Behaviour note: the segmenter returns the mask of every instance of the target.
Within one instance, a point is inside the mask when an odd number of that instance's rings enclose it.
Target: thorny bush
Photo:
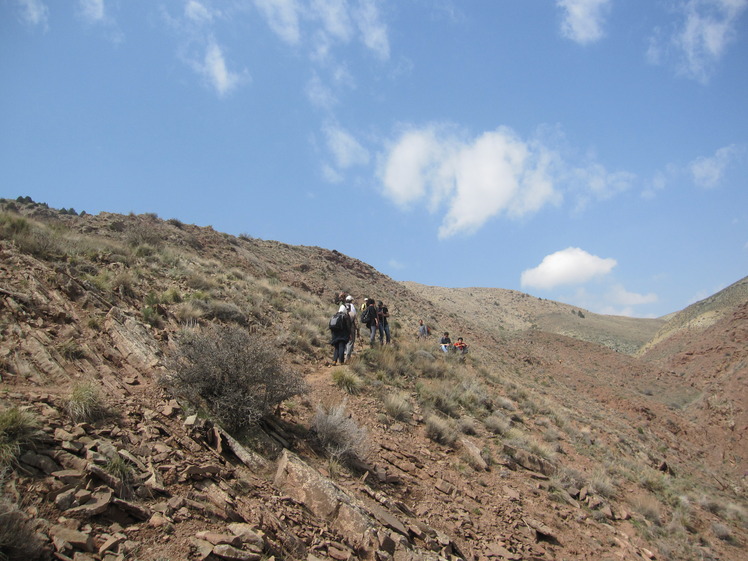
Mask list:
[[[306,391],[306,385],[300,373],[284,366],[279,353],[260,337],[236,326],[215,327],[186,332],[179,342],[173,357],[173,373],[166,378],[166,382],[176,394],[184,397],[196,406],[204,408],[218,421],[231,431],[241,430],[255,423],[283,401]]]

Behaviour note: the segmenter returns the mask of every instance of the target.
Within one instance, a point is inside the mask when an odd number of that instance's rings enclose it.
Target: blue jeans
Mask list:
[[[370,323],[370,344],[372,345],[374,344],[377,331],[377,327],[376,323],[372,323],[371,325]]]
[[[386,342],[388,345],[391,341],[389,324],[380,323],[378,328],[379,332],[379,338],[380,344],[383,344],[385,339],[386,334]]]

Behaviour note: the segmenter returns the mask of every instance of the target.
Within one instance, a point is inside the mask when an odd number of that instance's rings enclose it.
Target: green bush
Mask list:
[[[204,330],[187,332],[181,338],[172,357],[172,373],[164,380],[176,394],[184,397],[197,406],[205,409],[229,430],[239,430],[255,423],[263,416],[272,412],[282,401],[306,391],[306,385],[301,375],[283,365],[279,353],[261,338],[235,326],[214,326]]]

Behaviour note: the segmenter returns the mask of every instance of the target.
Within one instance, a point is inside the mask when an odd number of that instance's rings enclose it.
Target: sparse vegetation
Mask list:
[[[330,457],[346,465],[356,461],[363,461],[368,457],[369,451],[367,440],[367,431],[358,425],[355,420],[346,413],[346,403],[341,403],[328,408],[318,407],[312,422],[312,427],[316,434],[318,439]]]
[[[4,497],[0,497],[0,561],[42,561],[49,558],[49,554],[34,527],[33,521],[17,506]]]
[[[36,417],[29,412],[13,407],[0,410],[0,475],[8,467],[14,463],[23,450],[35,447],[42,437],[43,433]]]
[[[426,433],[428,437],[438,443],[448,446],[454,445],[458,438],[458,432],[454,427],[453,422],[448,419],[435,415],[429,415],[426,420]]]
[[[397,420],[406,420],[412,413],[412,406],[409,401],[407,395],[400,393],[390,393],[385,396],[383,404],[386,411],[391,417]]]
[[[184,397],[197,406],[202,408],[230,430],[239,430],[249,426],[271,411],[284,400],[304,392],[306,387],[301,375],[283,365],[278,352],[271,348],[269,342],[238,327],[228,326],[224,327],[214,326],[203,330],[187,331],[183,332],[174,355],[172,373],[164,380],[175,393]]]
[[[354,373],[347,368],[343,367],[342,368],[338,368],[333,371],[332,376],[333,382],[340,388],[350,394],[356,394],[361,391],[363,383],[361,379]]]
[[[105,403],[101,389],[97,384],[91,381],[85,381],[74,385],[70,394],[67,399],[65,404],[67,412],[73,422],[92,422],[106,417],[110,413]]]

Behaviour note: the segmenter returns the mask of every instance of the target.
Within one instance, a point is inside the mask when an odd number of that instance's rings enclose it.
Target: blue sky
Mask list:
[[[368,263],[396,279],[450,287],[483,286],[514,289],[603,313],[655,317],[676,311],[748,275],[748,0],[0,0],[0,197],[31,196],[35,201],[86,212],[152,213],[234,234],[335,249]]]

